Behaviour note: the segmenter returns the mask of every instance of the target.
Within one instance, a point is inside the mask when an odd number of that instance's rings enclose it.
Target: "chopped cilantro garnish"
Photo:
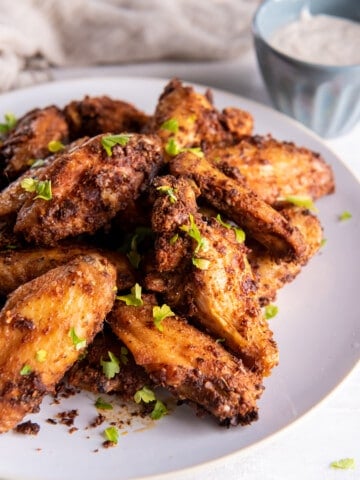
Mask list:
[[[170,138],[165,146],[165,150],[167,154],[171,156],[175,156],[181,153],[186,152],[190,152],[197,156],[201,158],[204,157],[204,154],[200,147],[182,148],[180,147],[174,138]]]
[[[194,218],[192,214],[189,214],[190,223],[190,227],[185,225],[181,226],[180,228],[181,230],[186,232],[190,237],[196,241],[197,245],[194,251],[194,253],[198,253],[201,248],[204,251],[206,251],[208,247],[208,244],[206,239],[202,237],[200,232],[197,226],[194,221]]]
[[[56,153],[64,149],[65,149],[65,145],[60,141],[56,140],[53,140],[48,143],[48,148],[49,152],[54,153]]]
[[[75,331],[74,327],[71,327],[68,333],[68,335],[71,339],[73,344],[74,345],[76,350],[79,350],[86,347],[86,339],[83,339],[79,338]]]
[[[50,200],[52,197],[51,180],[46,180],[42,181],[29,177],[27,177],[22,180],[20,184],[23,189],[28,192],[34,192],[37,194],[33,199],[37,199]]]
[[[327,240],[326,238],[322,238],[321,242],[320,243],[320,247],[324,247],[326,245],[327,241]]]
[[[113,408],[112,404],[109,403],[104,401],[101,397],[98,397],[95,403],[95,407],[98,409],[105,410],[112,410]]]
[[[134,234],[131,236],[127,237],[125,242],[119,250],[127,254],[128,259],[134,268],[138,268],[142,257],[138,251],[138,247],[141,242],[146,238],[152,235],[153,233],[151,229],[147,227],[137,227]]]
[[[163,320],[168,317],[176,315],[174,313],[168,305],[164,304],[160,307],[158,306],[154,306],[152,311],[153,315],[153,319],[155,327],[161,332],[163,332],[164,328],[162,324]]]
[[[106,428],[104,431],[105,438],[109,441],[115,444],[119,443],[118,442],[119,436],[118,430],[116,427],[113,426]]]
[[[276,305],[270,304],[265,307],[265,317],[266,319],[270,319],[276,316],[278,312],[278,308]]]
[[[128,353],[129,353],[126,347],[121,347],[120,352],[120,358],[121,362],[125,365],[127,364],[129,360],[128,357]]]
[[[194,257],[193,256],[192,261],[193,265],[197,268],[201,270],[206,270],[208,269],[210,265],[210,261],[206,259]]]
[[[123,301],[129,306],[139,306],[143,305],[143,301],[141,297],[142,288],[137,282],[131,289],[131,293],[127,295],[120,296],[116,296],[116,299],[119,300]]]
[[[136,234],[131,238],[130,250],[127,254],[127,256],[132,266],[137,269],[139,266],[141,260],[141,256],[138,251],[137,249],[137,245],[138,235]]]
[[[24,365],[20,371],[20,375],[25,376],[30,375],[32,371],[32,367],[31,366],[26,364],[27,365]]]
[[[233,229],[235,233],[235,237],[237,242],[239,243],[243,243],[245,240],[245,233],[242,229],[223,221],[220,214],[219,213],[216,217],[216,220],[223,226],[228,229]]]
[[[0,123],[0,134],[4,134],[3,135],[7,134],[10,130],[16,126],[17,122],[17,120],[14,114],[10,112],[4,114],[4,120],[6,120],[2,123]]]
[[[139,390],[135,393],[134,398],[135,402],[139,404],[142,400],[145,403],[150,403],[148,402],[156,401],[156,398],[154,392],[146,386],[143,387],[143,388]]]
[[[224,343],[225,342],[225,338],[218,338],[217,340],[216,338],[216,343]]]
[[[352,214],[348,211],[344,211],[338,216],[340,217],[338,217],[340,221],[343,221],[348,220],[352,218]]]
[[[109,379],[112,379],[116,374],[120,372],[120,362],[118,358],[110,351],[108,351],[108,355],[110,359],[109,361],[103,360],[101,357],[100,364],[102,367],[104,375]]]
[[[38,361],[40,363],[44,363],[46,360],[47,355],[47,351],[43,349],[41,349],[37,351],[35,355],[36,361]]]
[[[290,195],[280,199],[297,206],[302,207],[312,211],[316,211],[316,208],[311,197],[307,196],[297,195]]]
[[[174,235],[170,238],[169,243],[172,245],[176,243],[179,237],[179,236],[180,235],[176,234]]]
[[[163,123],[160,127],[160,128],[171,132],[172,133],[177,133],[179,128],[179,124],[177,120],[175,118],[171,118],[163,122]]]
[[[165,146],[165,150],[167,154],[171,156],[175,156],[179,154],[181,151],[181,149],[177,143],[174,138],[170,138]]]
[[[112,148],[116,145],[126,146],[130,139],[130,135],[126,134],[121,134],[117,135],[109,135],[102,137],[101,142],[102,147],[104,148],[108,156],[112,156]]]
[[[165,186],[160,186],[155,189],[159,191],[159,192],[164,193],[168,195],[170,200],[170,203],[175,203],[177,200],[177,198],[172,187],[164,185]]]
[[[157,399],[153,410],[150,415],[150,416],[153,420],[157,420],[161,418],[169,412],[164,404],[164,403]]]
[[[355,460],[352,458],[345,458],[335,461],[333,461],[330,465],[331,468],[336,469],[341,469],[345,470],[350,469],[355,469]]]

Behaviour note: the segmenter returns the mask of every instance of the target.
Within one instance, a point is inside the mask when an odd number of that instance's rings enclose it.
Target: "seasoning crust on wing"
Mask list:
[[[98,255],[79,256],[64,266],[59,267],[21,286],[10,295],[0,315],[0,434],[12,428],[22,419],[25,414],[34,411],[39,405],[44,394],[53,391],[55,386],[61,379],[67,370],[78,358],[81,352],[100,329],[105,316],[112,307],[114,299],[115,269],[105,258]],[[39,352],[45,357],[45,361],[39,360]]]

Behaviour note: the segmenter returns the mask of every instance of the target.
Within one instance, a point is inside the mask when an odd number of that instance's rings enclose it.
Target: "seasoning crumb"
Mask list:
[[[46,422],[50,424],[55,425],[57,424],[57,421],[55,419],[49,418],[45,420],[47,421]]]
[[[78,431],[78,428],[77,427],[73,427],[69,429],[69,433],[72,434],[77,431]]]
[[[116,442],[110,441],[111,440],[107,440],[103,442],[102,445],[105,448],[109,448],[113,447],[117,445]]]
[[[34,423],[30,421],[26,421],[16,426],[15,431],[18,433],[29,435],[37,435],[40,430],[40,426],[36,423]]]
[[[105,416],[99,413],[97,416],[89,425],[90,428],[94,428],[102,424],[105,420],[106,419]]]
[[[73,410],[66,411],[58,413],[56,416],[59,420],[61,424],[71,427],[74,423],[74,419],[78,416],[78,411],[77,409],[73,409]]]
[[[99,451],[98,447],[97,449],[93,450],[93,453],[98,453]]]

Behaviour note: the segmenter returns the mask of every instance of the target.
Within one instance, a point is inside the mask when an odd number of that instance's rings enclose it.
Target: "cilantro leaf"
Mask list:
[[[95,407],[98,409],[105,410],[112,410],[113,408],[113,407],[110,403],[106,402],[100,397],[98,397],[95,403]]]
[[[0,134],[6,135],[4,134],[6,134],[17,125],[17,120],[14,114],[10,112],[4,114],[4,120],[6,120],[2,123],[0,123]]]
[[[171,156],[175,156],[179,154],[181,151],[181,149],[177,143],[174,138],[170,138],[165,146],[165,150],[167,154]]]
[[[134,398],[135,402],[139,404],[142,400],[144,403],[148,403],[156,400],[156,398],[154,392],[146,386],[143,387],[143,388],[139,390],[135,393]]]
[[[235,237],[237,242],[239,243],[243,243],[245,240],[245,232],[240,228],[230,224],[223,221],[220,214],[219,213],[216,217],[216,220],[223,226],[228,229],[233,229],[235,233]]]
[[[104,148],[108,156],[112,156],[112,148],[116,145],[126,146],[130,139],[130,135],[122,134],[118,134],[120,135],[107,135],[103,137],[102,136],[101,143],[102,147]]]
[[[176,243],[179,237],[179,235],[177,234],[175,234],[170,238],[169,243],[172,245]]]
[[[303,207],[307,209],[312,211],[316,211],[317,210],[315,206],[311,197],[303,195],[290,195],[280,199],[292,204],[296,206]]]
[[[193,256],[192,261],[193,265],[197,268],[201,270],[206,270],[208,269],[210,265],[210,261],[206,259],[194,257]]]
[[[164,304],[160,307],[158,306],[154,306],[152,311],[153,315],[153,319],[155,327],[161,332],[163,332],[164,327],[163,327],[162,323],[165,318],[175,315],[168,305]]]
[[[48,143],[48,148],[49,152],[54,153],[56,153],[66,148],[65,147],[65,146],[61,141],[57,140],[53,140]]]
[[[52,197],[51,180],[46,180],[42,181],[29,177],[27,177],[22,180],[20,184],[22,188],[26,191],[31,193],[35,192],[37,194],[33,199],[39,199],[37,198],[49,201]]]
[[[34,160],[29,160],[29,162],[28,163],[31,168],[38,168],[45,165],[45,163],[46,163],[44,159],[32,159]]]
[[[137,282],[131,289],[131,293],[127,295],[120,296],[116,296],[116,299],[119,300],[123,301],[129,306],[139,306],[143,305],[143,301],[141,297],[142,288]]]
[[[81,349],[86,347],[86,339],[83,339],[79,338],[75,331],[74,327],[71,327],[68,333],[68,335],[71,339],[74,346],[77,351]]]
[[[44,363],[46,360],[47,355],[47,351],[43,349],[41,349],[36,352],[35,357],[36,361],[38,361],[40,363]]]
[[[116,427],[113,426],[106,428],[104,431],[105,438],[109,441],[115,444],[119,443],[118,442],[119,436],[118,430]]]
[[[195,254],[199,252],[199,250],[201,250],[206,251],[208,247],[208,243],[206,239],[202,237],[200,231],[194,221],[194,218],[192,214],[189,214],[190,226],[188,226],[184,225],[180,227],[181,230],[186,232],[190,237],[196,241],[197,245],[194,251]]]
[[[164,404],[164,403],[157,399],[153,410],[150,415],[150,416],[153,420],[157,420],[161,418],[169,412]]]
[[[355,460],[352,458],[345,458],[335,461],[333,461],[330,465],[331,468],[336,469],[341,469],[345,470],[350,469],[355,469]]]
[[[348,220],[352,218],[352,214],[348,211],[344,211],[338,216],[340,217],[338,217],[340,221],[343,221]]]
[[[20,371],[20,375],[25,376],[30,375],[32,372],[33,371],[31,366],[26,364],[26,365],[23,366]]]
[[[162,123],[163,124],[159,127],[172,133],[177,133],[179,128],[179,124],[176,118],[171,118]]]
[[[159,191],[159,192],[164,193],[168,195],[170,200],[170,203],[176,203],[177,199],[177,198],[172,187],[164,185],[165,186],[160,186],[155,189]]]
[[[270,304],[265,307],[265,317],[266,319],[270,319],[276,316],[278,312],[278,308],[276,305]]]
[[[120,372],[120,362],[118,358],[110,351],[108,351],[108,355],[110,359],[109,361],[103,360],[101,357],[100,364],[102,367],[104,375],[109,379],[113,379],[115,375]]]

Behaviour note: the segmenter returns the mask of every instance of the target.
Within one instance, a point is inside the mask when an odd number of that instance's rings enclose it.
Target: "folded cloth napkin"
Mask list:
[[[0,0],[0,92],[50,78],[50,66],[84,66],[169,59],[212,60],[230,58],[240,55],[250,44],[250,25],[252,16],[259,0],[37,0]]]

